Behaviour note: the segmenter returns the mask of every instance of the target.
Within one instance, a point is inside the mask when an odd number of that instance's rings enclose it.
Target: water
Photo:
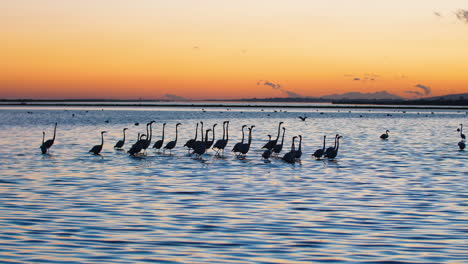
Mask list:
[[[459,123],[468,123],[466,112],[452,110],[404,110],[291,109],[241,108],[229,110],[221,108],[153,108],[27,107],[4,107],[0,109],[0,212],[0,262],[17,263],[344,263],[468,263],[467,230],[468,151],[458,151],[459,136],[456,131]],[[201,160],[188,156],[182,145],[193,136],[196,122],[204,121],[206,127],[218,122],[217,137],[222,135],[221,122],[230,119],[230,135],[229,150],[240,138],[240,128],[243,124],[254,125],[252,148],[245,159],[237,159],[227,150],[225,157],[215,157],[212,151]],[[121,128],[129,127],[127,147],[135,141],[137,132],[145,132],[145,123],[155,119],[154,137],[159,140],[162,122],[167,122],[166,139],[173,140],[175,123],[181,122],[178,145],[171,155],[149,151],[146,157],[129,157],[125,152],[112,150],[112,146],[121,138]],[[266,164],[260,157],[268,134],[276,135],[278,121],[283,121],[287,129],[284,149],[289,149],[292,135],[303,134],[303,162],[292,165],[276,159]],[[328,146],[336,133],[343,135],[336,161],[316,161],[309,155],[322,146],[322,135],[328,135]],[[49,155],[41,155],[39,147],[45,130],[47,139],[52,137],[53,124],[58,121],[57,139]],[[99,142],[101,130],[107,130],[102,156],[89,155],[88,150]],[[390,139],[384,142],[378,138],[386,129],[390,129]],[[297,115],[309,115],[306,122],[299,121]]]

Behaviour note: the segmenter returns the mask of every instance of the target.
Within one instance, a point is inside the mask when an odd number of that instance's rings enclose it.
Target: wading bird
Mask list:
[[[288,162],[286,163],[294,164],[296,159],[295,158],[296,153],[295,148],[295,139],[298,137],[296,136],[295,135],[292,139],[292,143],[290,152],[286,153],[282,158],[283,161]]]
[[[56,133],[57,123],[55,123],[54,130],[53,138],[48,140],[43,143],[45,144],[43,144],[46,150],[46,153],[50,147],[54,144],[56,136]]]
[[[104,142],[104,134],[108,132],[106,131],[102,131],[101,134],[101,143],[100,145],[96,145],[92,147],[89,151],[89,152],[95,154],[93,155],[98,155],[102,150]]]
[[[199,123],[197,123],[196,126],[195,133],[195,137],[193,139],[189,139],[184,145],[184,147],[187,147],[189,152],[190,152],[190,149],[193,149],[195,142],[197,142],[198,133],[198,129]],[[201,135],[203,132],[203,122],[199,122],[201,123]],[[203,134],[202,137],[203,138]],[[201,140],[203,141],[203,139]]]
[[[279,154],[282,150],[284,141],[285,133],[286,128],[284,126],[283,128],[282,127],[283,131],[282,139],[280,144],[276,144],[273,149],[273,151],[276,155],[277,157]]]
[[[123,147],[125,143],[126,135],[126,133],[125,133],[128,128],[124,128],[123,131],[123,139],[118,141],[115,145],[114,148],[114,149],[121,150]]]
[[[323,147],[324,148],[318,149],[312,154],[316,159],[320,159],[324,154],[325,153],[326,139],[326,134],[323,138]]]
[[[217,153],[219,156],[219,151],[221,151],[221,149],[224,153],[224,148],[226,147],[228,139],[228,127],[229,121],[224,121],[223,124],[223,135],[222,139],[217,140],[212,149],[216,151],[216,155]]]
[[[249,129],[248,127],[249,131],[248,142],[244,144],[241,144],[238,149],[241,154],[245,156],[248,152],[250,148],[252,140],[252,131],[255,126],[256,125],[252,125]]]
[[[389,134],[389,130],[385,130],[387,131],[379,137],[384,140],[387,139],[388,139],[389,135],[388,132]]]
[[[284,122],[279,122],[278,129],[278,131],[277,136],[275,140],[271,140],[271,139],[261,148],[263,148],[271,150],[274,148],[278,141],[280,136],[281,130],[281,126],[283,123]]]
[[[232,151],[233,152],[237,155],[238,152],[240,152],[240,147],[243,143],[244,145],[244,140],[245,136],[244,132],[244,128],[248,126],[247,125],[243,125],[241,131],[242,129],[242,137],[241,142],[236,143],[233,148]]]
[[[201,155],[203,155],[206,151],[207,150],[206,146],[208,135],[208,134],[211,130],[212,129],[208,129],[206,130],[205,141],[196,141],[193,145],[193,153],[191,154],[197,154],[199,159],[200,157],[201,159]]]
[[[208,142],[207,138],[205,139],[206,143],[205,147],[206,147],[207,150],[213,145],[215,137],[215,128],[217,125],[218,124],[214,124],[212,130],[212,140],[209,140]]]
[[[177,123],[176,126],[176,131],[175,140],[168,142],[164,148],[166,150],[167,148],[170,152],[171,153],[175,146],[176,146],[178,138],[178,126],[182,124],[181,123]]]
[[[46,154],[47,152],[47,148],[46,148],[44,143],[46,142],[44,142],[45,138],[45,133],[43,130],[42,134],[43,133],[42,143],[40,147],[41,151],[42,154]]]
[[[325,156],[329,159],[333,159],[337,156],[339,148],[339,139],[343,137],[342,136],[338,136],[337,138],[336,136],[335,142],[336,140],[335,149],[334,147],[333,151],[327,151],[325,154]]]
[[[165,129],[166,123],[163,123],[162,130],[162,135],[161,139],[155,142],[153,146],[153,148],[156,148],[154,149],[160,150],[163,145],[164,141],[165,133]]]
[[[302,155],[302,135],[297,136],[299,137],[299,144],[298,148],[295,152],[295,158],[296,160],[300,160],[300,159]]]

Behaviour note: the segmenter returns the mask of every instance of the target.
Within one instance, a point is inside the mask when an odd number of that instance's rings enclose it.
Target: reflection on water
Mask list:
[[[59,109],[5,109],[0,111],[0,211],[0,262],[25,263],[135,263],[304,263],[325,262],[354,263],[359,262],[382,263],[462,263],[468,259],[466,240],[467,176],[467,151],[458,151],[458,123],[467,123],[467,114],[454,111],[437,111],[433,114],[413,111],[347,111],[306,109],[281,111],[254,109],[247,111],[204,111],[182,109],[171,111],[164,109],[146,110],[92,110],[77,107],[74,111]],[[123,151],[116,151],[111,148],[122,137],[121,128],[128,127],[127,147],[135,141],[137,132],[145,132],[144,123],[156,119],[153,140],[160,138],[161,124],[167,121],[166,138],[171,140],[175,137],[174,125],[180,121],[179,142],[171,155],[148,150],[146,156],[130,157]],[[216,157],[212,150],[199,161],[188,155],[182,145],[193,136],[196,122],[203,120],[208,127],[230,119],[230,140],[224,157]],[[301,163],[291,165],[274,158],[267,164],[260,158],[267,134],[275,135],[278,121],[284,121],[287,129],[284,149],[288,149],[293,135],[303,134],[303,154]],[[242,124],[256,124],[251,150],[245,159],[237,159],[230,151],[234,143],[240,141]],[[310,154],[322,146],[323,135],[328,135],[327,146],[333,145],[332,138],[337,133],[343,135],[337,161],[314,160]],[[48,155],[41,155],[39,147],[44,130],[51,139],[55,120],[59,123],[56,142]],[[87,150],[99,143],[101,130],[107,130],[102,156],[91,155]],[[383,142],[379,137],[386,129],[390,129],[390,138]],[[304,123],[296,117],[304,114],[310,117]],[[222,130],[217,128],[217,135],[222,135]]]

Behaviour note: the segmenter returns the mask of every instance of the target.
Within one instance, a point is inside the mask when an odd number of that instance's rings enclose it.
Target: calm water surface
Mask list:
[[[456,131],[457,125],[464,122],[468,129],[468,116],[465,111],[447,110],[398,110],[294,109],[290,110],[253,108],[237,109],[208,108],[205,112],[195,108],[123,108],[61,107],[2,107],[0,113],[0,263],[330,263],[468,263],[467,229],[468,151],[458,151],[459,136]],[[203,121],[208,127],[217,122],[216,136],[222,136],[221,122],[230,119],[230,134],[229,151],[241,138],[240,128],[243,124],[254,125],[252,148],[245,159],[236,159],[228,150],[224,157],[216,157],[211,150],[201,161],[189,156],[182,145],[193,136],[196,122]],[[159,140],[162,122],[167,122],[166,138],[173,140],[175,123],[181,122],[178,145],[171,155],[148,151],[145,157],[129,157],[125,152],[112,150],[112,146],[122,137],[121,128],[129,127],[127,147],[135,141],[137,133],[145,131],[145,123],[155,119],[154,137]],[[302,134],[304,138],[302,163],[291,165],[276,159],[266,164],[260,157],[268,134],[276,135],[278,121],[284,121],[286,129],[285,149],[289,148],[292,136]],[[321,147],[323,135],[327,135],[329,146],[335,133],[343,135],[337,161],[316,161],[309,155]],[[41,155],[39,148],[44,130],[47,139],[52,137],[54,122],[58,122],[57,140],[48,155]],[[101,157],[90,155],[87,150],[99,143],[101,130],[109,130]],[[378,136],[387,129],[391,130],[389,140],[383,142]],[[309,115],[306,122],[299,121],[297,115]]]

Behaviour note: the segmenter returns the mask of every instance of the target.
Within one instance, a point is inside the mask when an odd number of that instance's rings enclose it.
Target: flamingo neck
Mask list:
[[[104,135],[103,137],[104,133],[101,133],[101,148],[103,146],[104,142]]]
[[[299,137],[299,145],[298,150],[301,150],[302,138],[303,137]]]
[[[281,144],[282,146],[284,142],[285,133],[285,129],[283,129],[283,132]]]
[[[175,142],[177,142],[178,136],[178,125],[176,125],[176,133]]]
[[[123,130],[123,142],[125,142],[125,139],[126,135],[125,130]]]
[[[226,139],[224,140],[228,141],[228,127],[229,123],[226,123]]]
[[[323,151],[325,151],[326,145],[326,138],[324,135],[323,144]]]
[[[54,141],[56,137],[56,132],[57,124],[55,124],[54,131],[53,139],[52,140]]]
[[[165,124],[163,124],[162,135],[162,140],[164,140],[165,130]]]
[[[242,127],[242,137],[241,142],[243,145],[244,141],[244,127]]]
[[[197,123],[195,132],[195,136],[194,141],[196,141],[198,136],[198,123]]]
[[[281,124],[279,124],[278,129],[277,138],[276,139],[276,143],[278,141],[281,133]]]
[[[249,146],[251,144],[252,138],[252,128],[249,128],[248,144]]]

